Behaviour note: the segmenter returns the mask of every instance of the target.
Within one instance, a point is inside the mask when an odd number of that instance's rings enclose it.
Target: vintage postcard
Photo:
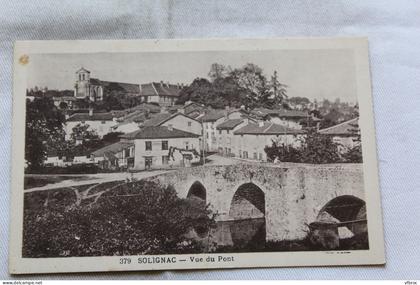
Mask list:
[[[22,41],[15,44],[14,68],[13,137],[10,272],[14,274],[60,272],[197,269],[257,267],[384,264],[385,260],[367,41],[364,37],[302,39],[77,41]]]

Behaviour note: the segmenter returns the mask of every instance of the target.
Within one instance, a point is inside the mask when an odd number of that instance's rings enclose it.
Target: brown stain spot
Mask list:
[[[25,54],[23,55],[19,58],[19,62],[21,65],[25,65],[29,63],[29,56]]]

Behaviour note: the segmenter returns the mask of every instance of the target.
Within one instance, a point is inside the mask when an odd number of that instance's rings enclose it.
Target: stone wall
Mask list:
[[[181,169],[153,177],[148,179],[159,181],[162,185],[172,185],[181,197],[186,197],[192,184],[198,180],[206,189],[206,202],[210,204],[212,210],[218,214],[218,220],[224,221],[249,217],[259,213],[254,210],[247,211],[242,210],[243,215],[231,211],[232,201],[237,204],[233,198],[236,192],[241,185],[248,183],[254,184],[264,193],[267,240],[278,240],[303,238],[308,230],[307,225],[315,220],[322,209],[330,200],[343,195],[350,195],[364,200],[364,190],[362,164],[307,165],[303,164],[291,164],[283,165],[242,163],[225,166],[203,166]],[[244,206],[247,202],[242,201]]]

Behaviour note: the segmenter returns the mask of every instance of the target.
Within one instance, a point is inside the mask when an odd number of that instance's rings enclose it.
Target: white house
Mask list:
[[[339,144],[339,152],[343,153],[360,144],[360,130],[358,122],[358,117],[353,119],[349,120],[331,127],[320,130],[319,131],[320,134],[331,136],[335,143]]]
[[[94,162],[98,164],[100,168],[107,169],[128,169],[134,167],[134,143],[130,141],[125,140],[121,140],[121,141],[108,145],[91,153],[91,157],[94,161]]]
[[[292,129],[269,122],[259,122],[258,124],[250,123],[235,131],[234,132],[234,138],[232,152],[238,157],[245,159],[249,159],[263,161],[267,161],[267,157],[264,148],[267,146],[271,146],[273,141],[277,142],[280,145],[291,146],[298,147],[304,135],[304,131],[302,130]]]
[[[92,130],[96,132],[99,137],[103,137],[104,135],[113,131],[112,127],[118,124],[111,113],[94,113],[91,111],[88,113],[75,113],[68,118],[67,118],[65,126],[66,140],[70,139],[73,132],[73,128],[78,125],[87,125],[89,126],[88,130]]]
[[[248,124],[251,120],[247,118],[239,118],[237,119],[228,119],[221,123],[216,126],[216,140],[218,153],[222,155],[229,156],[236,156],[239,154],[233,151],[235,147],[234,144],[235,137],[234,132]],[[256,121],[251,121],[254,122]]]
[[[175,130],[176,129],[196,134],[200,136],[202,135],[202,127],[201,122],[186,115],[182,113],[177,113],[173,114],[167,113],[160,113],[158,114],[152,115],[150,119],[144,121],[143,126],[145,127],[160,126],[164,126],[168,127],[172,126]]]
[[[200,150],[199,145],[199,136],[200,135],[173,128],[172,126],[146,126],[137,131],[122,136],[123,139],[134,142],[134,168],[139,169],[164,168],[180,166],[188,166],[192,163],[199,160],[199,154]]]

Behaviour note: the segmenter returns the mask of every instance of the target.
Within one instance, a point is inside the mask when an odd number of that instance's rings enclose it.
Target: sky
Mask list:
[[[266,76],[269,80],[273,72],[277,71],[279,82],[288,85],[288,96],[293,98],[297,96],[320,100],[325,99],[334,100],[338,98],[345,102],[357,102],[354,56],[352,50],[342,49],[330,50],[281,50],[247,51],[150,52],[140,53],[120,53],[34,54],[30,55],[28,67],[28,89],[35,86],[61,90],[73,88],[76,78],[75,72],[83,66],[91,72],[91,77],[106,81],[112,81],[134,83],[164,82],[189,84],[197,77],[207,78],[212,63],[218,63],[235,68],[241,67],[247,63],[253,63],[262,68]]]

